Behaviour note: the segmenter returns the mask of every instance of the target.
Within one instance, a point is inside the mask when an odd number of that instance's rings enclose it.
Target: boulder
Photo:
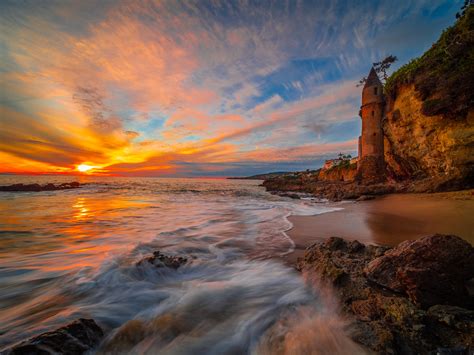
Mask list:
[[[381,257],[370,262],[365,270],[368,280],[394,291],[407,294],[411,301],[424,308],[439,304],[445,304],[467,306],[470,302],[468,293],[465,285],[467,281],[474,277],[474,248],[467,242],[456,236],[437,234],[410,241],[406,241],[386,253]]]
[[[102,329],[91,319],[85,319],[81,318],[65,326],[50,332],[47,332],[22,342],[1,353],[7,355],[38,355],[61,354],[83,354],[92,350],[100,343],[104,335]]]
[[[315,281],[318,288],[328,284],[338,298],[342,312],[352,320],[350,330],[353,340],[363,345],[372,352],[387,354],[467,354],[474,349],[474,319],[472,310],[456,306],[442,305],[431,306],[428,310],[421,308],[418,301],[414,303],[407,293],[384,287],[368,278],[368,266],[376,264],[375,261],[383,259],[388,255],[393,255],[404,243],[394,248],[361,244],[356,241],[347,241],[340,238],[331,238],[323,242],[315,243],[307,249],[304,257],[298,261],[297,268],[307,275],[307,279]],[[460,238],[449,236],[444,240],[446,250],[458,250],[457,257],[468,255],[472,247],[468,246],[464,253],[459,252],[459,246],[467,247]],[[460,263],[456,269],[461,275],[469,275],[472,269],[466,270],[471,265]],[[439,275],[432,273],[430,282],[435,285]],[[412,258],[413,264],[417,258],[420,263],[424,260],[422,256],[429,253],[422,254]],[[401,261],[393,258],[392,264],[403,265]],[[422,238],[419,243],[426,244],[426,238]],[[421,292],[419,297],[430,297]],[[429,245],[437,245],[437,241]]]
[[[172,256],[163,254],[159,251],[155,251],[152,256],[144,258],[137,263],[137,265],[141,265],[144,263],[149,263],[157,267],[166,267],[176,269],[183,265],[187,262],[187,258],[179,256]]]

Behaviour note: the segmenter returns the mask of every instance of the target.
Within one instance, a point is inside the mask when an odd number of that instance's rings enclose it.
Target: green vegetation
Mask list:
[[[419,58],[413,60],[396,71],[386,80],[385,91],[390,97],[395,98],[399,86],[413,83],[423,102],[423,113],[428,116],[441,114],[450,117],[458,116],[465,117],[469,108],[473,108],[474,100],[474,6],[470,6],[454,25],[444,31],[437,42]]]

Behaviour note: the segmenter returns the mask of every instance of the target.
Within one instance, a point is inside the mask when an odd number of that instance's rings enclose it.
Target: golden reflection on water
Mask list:
[[[71,206],[72,212],[72,219],[62,231],[66,236],[63,240],[62,248],[65,253],[74,257],[66,265],[62,261],[62,266],[63,270],[80,268],[88,266],[99,266],[113,249],[115,253],[119,249],[126,248],[127,243],[133,241],[129,229],[131,226],[126,223],[110,223],[110,221],[123,221],[131,216],[140,216],[145,208],[149,207],[148,203],[132,201],[126,198],[108,195],[106,199],[102,195],[100,198],[78,197],[74,200]],[[59,268],[52,266],[47,266],[48,271],[59,270]]]
[[[222,270],[220,257],[214,261],[214,248],[222,255],[234,258],[235,250],[251,245],[260,246],[259,234],[272,236],[287,226],[283,219],[274,219],[286,212],[274,209],[260,213],[262,206],[252,204],[244,210],[232,196],[248,196],[240,191],[226,190],[221,186],[234,186],[232,181],[197,184],[193,181],[182,186],[171,181],[148,180],[142,183],[140,179],[135,185],[120,181],[115,185],[109,183],[98,186],[86,186],[80,190],[2,195],[0,199],[0,276],[0,347],[41,331],[53,328],[79,316],[89,318],[95,316],[113,323],[122,323],[143,311],[154,310],[167,294],[176,295],[178,300],[202,281],[210,285],[216,277],[216,292],[223,293],[222,304],[227,308],[226,303],[239,304],[230,299],[223,280],[228,277],[230,290],[252,287],[254,275],[262,274],[261,268],[276,272],[265,263],[239,261],[235,266]],[[169,247],[170,251],[201,254],[206,266],[208,257],[211,278],[190,272],[190,283],[179,275],[177,281],[165,275],[156,275],[145,281],[141,272],[132,272],[136,261],[151,250]],[[221,305],[214,309],[214,301],[196,308],[194,299],[208,298],[207,286],[190,295],[191,303],[182,306],[184,314],[195,314],[195,309],[203,309],[200,319],[207,319],[220,312]],[[250,297],[250,307],[242,306],[245,311],[255,304],[274,303],[274,299],[281,299],[282,295],[293,294],[294,287],[275,291],[272,282],[261,293]],[[201,322],[191,329],[181,330],[183,316],[177,315],[178,323],[162,318],[165,331],[181,331],[192,337],[195,331],[202,332]],[[294,281],[294,276],[281,269],[284,286]],[[230,317],[241,318],[243,314],[237,309]],[[254,191],[249,190],[250,200],[245,197],[244,202],[253,201]],[[165,292],[162,288],[167,281],[170,285]],[[246,213],[252,214],[250,223]],[[266,289],[273,289],[269,297]],[[208,245],[214,245],[213,250],[208,250]],[[218,273],[212,277],[214,268]]]
[[[74,210],[74,214],[73,218],[78,219],[84,219],[88,217],[90,217],[90,211],[86,206],[86,198],[82,197],[79,197],[76,202],[72,206]]]
[[[47,195],[40,195],[33,198],[26,196],[20,196],[17,201],[1,201],[0,206],[5,208],[0,215],[0,223],[5,231],[0,243],[1,253],[8,265],[9,260],[15,263],[17,267],[26,268],[31,267],[40,272],[58,272],[63,273],[73,269],[100,265],[113,249],[116,253],[136,242],[134,230],[139,229],[140,217],[145,214],[150,203],[145,202],[136,196],[132,198],[113,194],[102,194],[98,196],[78,196],[64,194],[55,196]],[[41,255],[41,260],[32,258],[32,254]]]

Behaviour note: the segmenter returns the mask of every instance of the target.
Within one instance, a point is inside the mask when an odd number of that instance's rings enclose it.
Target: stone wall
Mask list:
[[[361,134],[362,157],[369,156],[378,156],[381,160],[383,157],[383,152],[384,148],[383,143],[382,118],[384,114],[383,109],[383,105],[378,103],[366,104],[361,108],[362,114],[362,136]]]
[[[383,160],[378,156],[366,156],[359,160],[358,165],[357,173],[354,179],[359,183],[369,185],[379,183],[385,181],[386,177],[385,172],[385,164]]]

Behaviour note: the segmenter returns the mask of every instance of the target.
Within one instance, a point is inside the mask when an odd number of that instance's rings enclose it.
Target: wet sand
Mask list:
[[[287,255],[287,262],[295,263],[297,257],[303,256],[306,248],[315,242],[333,236],[352,240],[356,239],[360,242],[393,246],[405,240],[414,239],[435,233],[452,234],[457,235],[474,245],[474,189],[460,192],[429,194],[399,194],[383,196],[374,200],[358,202],[347,202],[335,203],[334,206],[344,208],[342,210],[315,216],[292,216],[288,218],[294,226],[287,234],[292,238],[296,245],[295,252]]]

